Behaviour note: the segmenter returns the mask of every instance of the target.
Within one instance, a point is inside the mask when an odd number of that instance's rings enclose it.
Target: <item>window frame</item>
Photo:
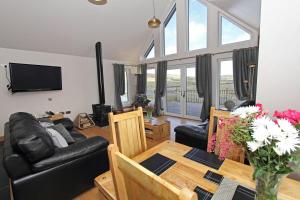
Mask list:
[[[207,47],[198,49],[190,50],[190,24],[189,26],[190,18],[190,1],[192,0],[187,0],[186,8],[187,10],[186,22],[187,24],[187,32],[186,39],[187,43],[186,44],[187,52],[192,52],[202,50],[208,49],[209,42],[208,41],[208,33],[209,27],[208,29],[209,23],[208,25],[209,19],[209,8],[206,2],[205,2],[201,0],[196,0],[207,8],[207,12],[206,25],[206,46]]]
[[[166,55],[166,48],[165,29],[168,24],[174,15],[175,14],[177,14],[176,4],[175,2],[171,9],[164,21],[162,29],[162,31],[163,35],[162,33],[163,40],[162,38],[163,43],[162,47],[163,56],[167,56],[174,55],[178,54],[178,43],[177,39],[178,37],[177,33],[178,35],[177,22],[177,15],[176,18],[176,52],[171,54]]]
[[[243,43],[245,43],[249,42],[253,40],[253,35],[252,31],[251,31],[240,24],[233,19],[230,18],[232,17],[226,16],[226,15],[219,12],[218,29],[218,46],[220,47],[227,46],[231,46]],[[236,26],[250,35],[250,38],[251,39],[247,40],[236,42],[224,44],[222,44],[222,35],[223,29],[222,22],[222,18],[224,18]]]
[[[154,40],[152,40],[146,51],[144,55],[144,59],[146,60],[155,58],[155,47]],[[152,51],[152,47],[154,51],[154,57],[150,58],[147,58],[151,51]]]

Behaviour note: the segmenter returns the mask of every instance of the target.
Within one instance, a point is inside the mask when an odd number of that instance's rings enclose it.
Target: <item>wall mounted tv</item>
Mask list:
[[[62,82],[61,67],[53,66],[36,65],[28,64],[13,63],[9,63],[11,87],[12,93],[19,92],[45,91],[56,90],[62,90]]]

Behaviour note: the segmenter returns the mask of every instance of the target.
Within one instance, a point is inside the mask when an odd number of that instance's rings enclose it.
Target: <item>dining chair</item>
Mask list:
[[[120,114],[115,115],[111,112],[109,115],[109,122],[111,131],[113,138],[113,143],[119,147],[121,153],[131,158],[147,150],[147,147],[145,131],[144,122],[143,112],[140,106],[137,110]]]
[[[114,184],[115,188],[116,196],[117,200],[178,200],[197,200],[196,194],[187,188],[179,189],[174,186],[148,170],[136,162],[132,160],[123,154],[119,152],[118,148],[115,144],[111,144],[108,148],[110,162],[110,166]]]
[[[214,133],[216,134],[216,140],[214,152],[218,156],[220,152],[220,142],[222,139],[228,128],[228,124],[226,124],[226,119],[230,118],[231,116],[229,111],[218,110],[214,107],[211,107],[210,114],[209,126],[208,137],[208,141],[210,141]],[[228,159],[230,159],[239,162],[244,163],[245,157],[245,153],[242,147],[233,144],[230,148],[226,157]],[[224,122],[223,129],[219,127],[219,119],[223,119],[225,123]]]

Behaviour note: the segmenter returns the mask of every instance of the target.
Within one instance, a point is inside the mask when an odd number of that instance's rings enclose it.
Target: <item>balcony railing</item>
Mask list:
[[[222,105],[228,100],[232,100],[233,101],[237,104],[239,103],[239,101],[236,97],[234,89],[228,88],[224,88],[226,89],[221,89],[219,92],[219,104]],[[171,87],[167,87],[167,91],[166,89],[167,95],[167,101],[172,101],[179,102],[182,94],[181,88],[178,86],[173,86]],[[190,103],[203,103],[203,98],[199,98],[197,91],[198,90],[192,89],[194,90],[187,90],[185,94],[187,102]],[[155,90],[148,90],[147,92],[147,96],[150,100],[154,100],[155,96]]]

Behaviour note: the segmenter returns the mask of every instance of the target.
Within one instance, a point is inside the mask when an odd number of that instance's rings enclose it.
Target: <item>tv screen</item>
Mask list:
[[[13,93],[18,92],[41,91],[62,90],[62,84],[61,67],[53,66],[35,65],[27,64],[13,63],[9,63],[10,71],[11,88]]]

